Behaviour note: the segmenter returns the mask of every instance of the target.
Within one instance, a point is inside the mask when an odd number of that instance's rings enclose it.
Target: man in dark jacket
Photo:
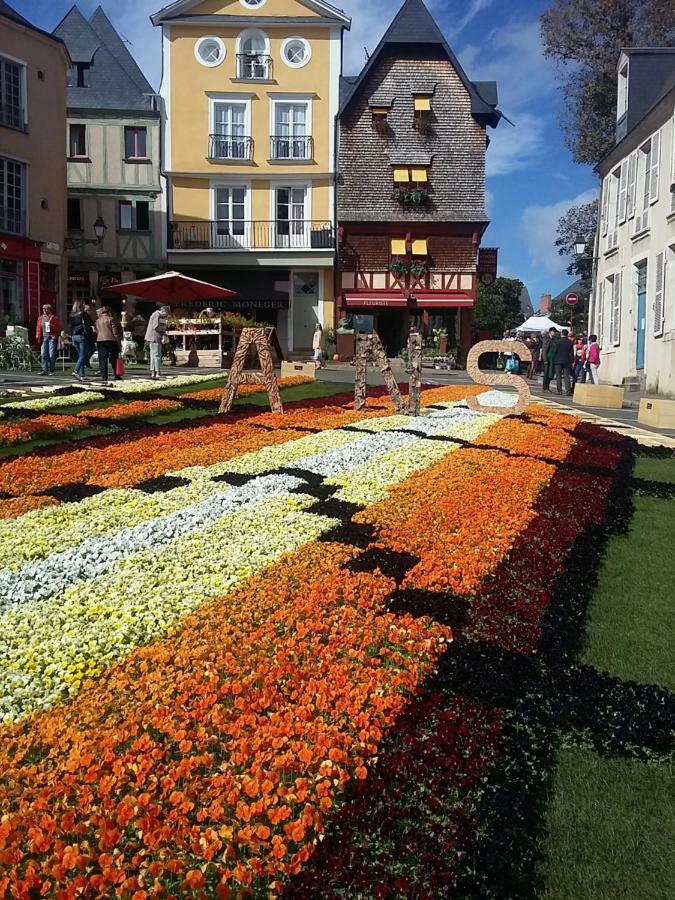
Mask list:
[[[558,394],[562,394],[562,380],[564,375],[565,385],[565,389],[568,396],[572,394],[570,379],[574,362],[574,344],[569,338],[568,330],[562,329],[561,338],[556,347],[554,360],[555,364],[556,382]]]
[[[558,335],[558,331],[555,327],[551,327],[548,332],[544,333],[542,339],[541,357],[543,366],[543,391],[550,391],[550,387],[551,375],[549,367],[548,355],[552,342]]]

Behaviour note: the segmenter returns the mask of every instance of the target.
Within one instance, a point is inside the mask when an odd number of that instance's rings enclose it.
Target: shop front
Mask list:
[[[37,242],[27,239],[0,234],[0,334],[4,334],[8,325],[17,325],[31,328],[37,320],[42,300],[41,295],[42,282],[49,272],[42,274],[41,253],[41,245]],[[55,302],[56,290],[46,294],[44,302]],[[44,287],[52,286],[53,277]]]

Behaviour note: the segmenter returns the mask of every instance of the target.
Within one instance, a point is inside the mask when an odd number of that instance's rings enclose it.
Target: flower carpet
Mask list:
[[[82,413],[118,430],[0,459],[0,895],[11,897],[355,897],[526,896],[537,851],[535,825],[560,722],[569,714],[588,727],[586,707],[565,702],[584,680],[573,664],[589,587],[607,536],[627,519],[633,442],[535,405],[522,417],[471,412],[462,400],[481,388],[445,387],[423,390],[421,417],[393,415],[389,398],[376,389],[360,413],[346,394],[287,403],[283,416],[252,408],[152,427],[138,417],[218,401],[218,388],[170,398],[132,396],[111,415]],[[80,415],[56,403],[47,412],[29,407],[55,438]],[[667,740],[658,714],[645,741],[657,752]],[[595,683],[596,697],[612,687]],[[642,698],[657,709],[659,695]]]

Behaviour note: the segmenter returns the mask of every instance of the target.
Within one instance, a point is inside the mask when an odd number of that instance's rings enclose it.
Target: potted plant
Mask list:
[[[420,205],[424,203],[430,198],[427,190],[422,188],[415,188],[405,187],[403,188],[399,188],[394,194],[394,199],[401,204],[405,204]]]
[[[429,271],[429,266],[427,262],[419,261],[414,261],[410,266],[409,271],[411,275],[420,276],[427,274]]]

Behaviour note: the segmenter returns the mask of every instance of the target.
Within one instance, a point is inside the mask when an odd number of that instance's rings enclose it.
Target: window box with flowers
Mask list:
[[[397,259],[392,259],[389,265],[389,269],[390,273],[396,276],[402,276],[409,273],[411,267],[409,263],[403,260]]]
[[[412,262],[409,267],[409,271],[411,275],[418,276],[422,276],[428,274],[429,270],[429,265],[426,261],[418,260]]]
[[[429,193],[426,188],[418,187],[414,187],[409,185],[398,187],[394,193],[394,199],[398,202],[405,205],[421,205],[425,203],[429,200]]]

